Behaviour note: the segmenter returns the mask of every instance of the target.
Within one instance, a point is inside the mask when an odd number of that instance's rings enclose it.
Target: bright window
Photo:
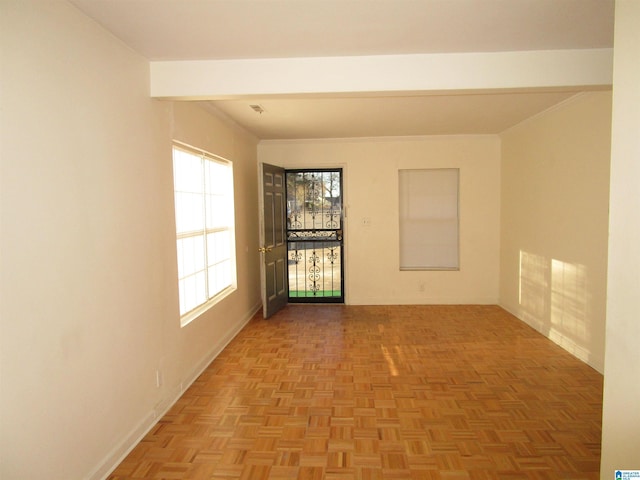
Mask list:
[[[459,268],[458,227],[458,185],[459,169],[422,169],[418,170],[399,170],[400,270],[455,270]]]
[[[233,186],[233,172],[231,162],[210,154],[180,145],[174,145],[173,152],[174,187],[176,226],[179,296],[181,323],[186,324],[236,287]]]

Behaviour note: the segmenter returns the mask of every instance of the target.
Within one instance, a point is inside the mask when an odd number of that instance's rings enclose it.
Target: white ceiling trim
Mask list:
[[[384,92],[439,92],[544,88],[583,87],[598,87],[612,84],[613,49],[589,49],[582,50],[524,51],[513,52],[395,55],[352,57],[332,57],[151,62],[150,67],[150,89],[152,97],[178,99],[218,99],[250,96],[335,94],[361,92],[377,93]]]

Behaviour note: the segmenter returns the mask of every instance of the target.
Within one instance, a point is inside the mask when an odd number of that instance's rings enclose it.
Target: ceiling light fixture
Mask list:
[[[249,105],[251,109],[252,109],[257,113],[262,114],[264,111],[263,107],[261,105],[255,104]]]

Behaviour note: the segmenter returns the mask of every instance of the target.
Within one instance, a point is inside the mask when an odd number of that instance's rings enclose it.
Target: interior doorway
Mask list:
[[[342,169],[300,169],[298,170],[286,170],[286,200],[287,217],[286,232],[288,275],[288,302],[293,303],[344,303],[344,262]]]

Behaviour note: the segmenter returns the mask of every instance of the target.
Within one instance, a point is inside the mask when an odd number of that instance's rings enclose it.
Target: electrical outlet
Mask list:
[[[371,225],[371,217],[363,217],[362,220],[362,225],[365,227],[370,227]]]
[[[156,372],[156,387],[159,388],[162,386],[163,382],[162,373],[160,369],[157,369]]]

